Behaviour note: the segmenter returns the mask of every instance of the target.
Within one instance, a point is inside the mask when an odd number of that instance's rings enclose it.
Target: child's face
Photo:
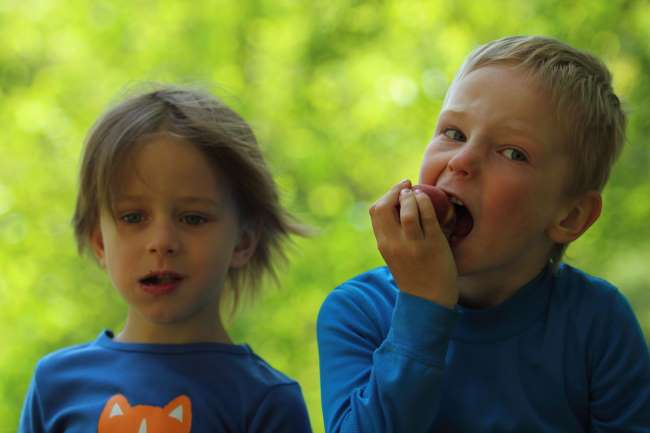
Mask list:
[[[537,273],[546,262],[554,241],[549,234],[549,228],[561,218],[568,205],[564,191],[569,171],[569,161],[563,150],[562,132],[554,119],[554,113],[548,97],[523,73],[504,66],[487,66],[471,72],[452,86],[441,112],[433,139],[426,149],[420,175],[420,182],[438,186],[464,203],[473,220],[473,228],[465,238],[451,242],[452,248],[461,279],[474,276],[487,286],[522,284]]]
[[[158,330],[167,332],[175,326],[184,329],[185,333],[202,332],[211,327],[221,326],[218,314],[218,302],[229,268],[244,265],[252,252],[253,244],[240,228],[236,208],[230,196],[229,190],[201,152],[191,143],[159,133],[136,149],[130,162],[116,174],[121,182],[115,194],[114,219],[106,208],[101,211],[99,230],[90,237],[93,248],[101,264],[105,266],[113,283],[129,305],[127,327],[134,325],[151,335]]]

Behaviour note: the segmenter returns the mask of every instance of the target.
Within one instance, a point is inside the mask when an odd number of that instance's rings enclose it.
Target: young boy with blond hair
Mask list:
[[[440,188],[454,206],[453,222],[439,221],[429,197],[407,180],[394,186],[369,209],[377,244],[387,266],[366,272],[340,285],[330,294],[319,311],[318,326],[323,410],[327,433],[627,432],[650,432],[650,356],[640,327],[625,297],[611,284],[560,262],[565,247],[584,233],[600,216],[602,195],[611,167],[623,145],[626,120],[606,67],[597,59],[556,40],[543,37],[507,37],[483,45],[470,54],[447,92],[432,140],[425,150],[418,182]]]
[[[159,86],[151,91],[129,97],[103,114],[91,130],[84,150],[74,223],[79,249],[90,249],[128,306],[124,327],[117,334],[106,329],[92,342],[63,349],[46,356],[38,364],[24,404],[19,431],[23,433],[53,432],[80,433],[168,433],[215,432],[306,433],[312,431],[299,385],[266,363],[246,344],[233,344],[220,316],[221,301],[226,287],[236,301],[241,291],[254,289],[264,272],[274,273],[276,258],[283,256],[283,244],[289,235],[304,235],[304,229],[281,207],[276,187],[250,127],[239,115],[210,94],[190,88]]]

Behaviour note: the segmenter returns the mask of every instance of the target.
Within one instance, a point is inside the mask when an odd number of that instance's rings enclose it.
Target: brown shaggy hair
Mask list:
[[[286,261],[283,244],[290,235],[308,235],[309,229],[300,224],[281,206],[274,180],[264,160],[253,132],[248,124],[235,112],[209,93],[191,88],[162,85],[144,93],[133,95],[111,108],[98,119],[87,136],[80,172],[80,183],[74,216],[72,221],[80,254],[88,248],[91,233],[98,227],[101,209],[112,210],[114,193],[118,183],[117,174],[131,156],[143,137],[152,134],[166,133],[182,138],[202,151],[217,172],[228,180],[239,212],[241,225],[253,230],[258,238],[256,249],[248,264],[243,267],[229,270],[228,284],[233,296],[233,309],[236,308],[243,286],[255,292],[264,273],[268,273],[277,281],[276,258]]]

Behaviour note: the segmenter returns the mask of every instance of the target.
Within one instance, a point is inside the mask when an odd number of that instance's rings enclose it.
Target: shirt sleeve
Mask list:
[[[321,308],[317,324],[320,361],[321,387],[324,420],[327,433],[377,433],[400,432],[419,433],[428,431],[436,414],[440,398],[447,347],[458,317],[456,312],[423,299],[400,292],[397,296],[394,310],[383,313],[372,300],[357,292],[338,288],[330,294]],[[389,322],[387,335],[381,331],[387,324],[382,322]]]
[[[256,409],[255,415],[253,417],[248,431],[252,433],[311,433],[312,431],[304,399],[300,387],[295,383],[290,384],[278,385],[272,388]]]
[[[604,303],[607,309],[602,311],[594,321],[590,334],[589,365],[591,373],[590,399],[591,429],[592,433],[611,433],[618,432],[635,433],[650,433],[650,355],[639,324],[627,300],[617,291],[612,291],[610,302]]]
[[[36,386],[36,378],[34,377],[30,385],[26,395],[20,419],[18,433],[44,433],[45,431],[41,405]]]

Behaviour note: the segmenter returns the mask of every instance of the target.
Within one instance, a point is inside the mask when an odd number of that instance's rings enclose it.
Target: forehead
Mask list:
[[[550,104],[540,85],[521,70],[503,65],[490,65],[473,70],[454,82],[449,90],[444,105],[445,109],[460,109],[474,112],[500,120],[516,119],[521,120],[529,120],[540,115],[546,118],[550,112]]]
[[[547,144],[559,145],[564,139],[550,93],[534,78],[523,70],[506,65],[489,65],[473,70],[452,84],[446,97],[442,113],[448,112],[457,114],[480,122],[482,126],[509,129],[526,134]]]
[[[115,173],[113,185],[114,199],[118,200],[122,197],[128,195],[132,196],[199,197],[204,196],[215,198],[222,194],[225,181],[215,166],[196,145],[184,139],[166,134],[158,134],[145,137],[138,142]]]

